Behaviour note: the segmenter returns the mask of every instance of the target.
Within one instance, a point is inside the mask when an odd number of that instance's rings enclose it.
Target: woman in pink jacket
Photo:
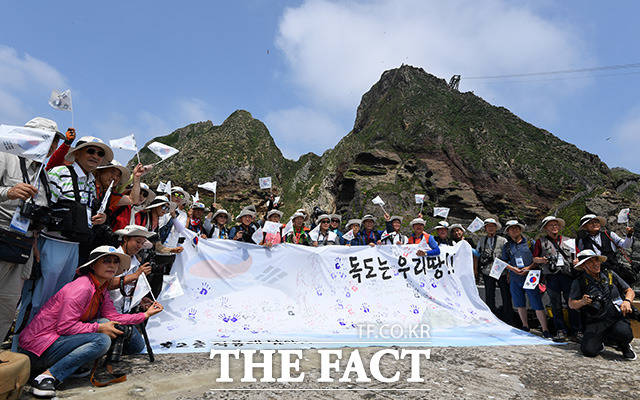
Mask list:
[[[130,263],[130,257],[117,251],[114,247],[100,246],[91,252],[90,261],[77,268],[79,278],[67,284],[47,302],[20,335],[19,343],[20,351],[30,356],[32,372],[40,374],[32,381],[33,393],[38,396],[55,396],[55,384],[63,381],[80,367],[104,355],[110,347],[112,339],[123,332],[115,328],[116,324],[129,325],[138,324],[161,311],[163,307],[156,302],[143,313],[131,314],[117,314],[107,289],[109,281],[117,274],[127,269]]]

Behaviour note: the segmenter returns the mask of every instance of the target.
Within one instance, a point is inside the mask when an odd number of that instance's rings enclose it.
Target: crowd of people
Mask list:
[[[29,356],[34,394],[53,397],[57,385],[71,376],[86,374],[88,364],[111,352],[121,336],[128,334],[120,349],[126,355],[144,350],[144,321],[163,310],[162,305],[148,298],[133,303],[133,294],[137,280],[157,268],[155,257],[180,253],[188,229],[207,239],[240,241],[268,247],[284,243],[312,246],[369,246],[421,244],[418,256],[439,256],[441,246],[468,240],[473,249],[475,274],[484,281],[486,305],[499,317],[515,326],[514,307],[524,330],[529,331],[527,305],[534,310],[544,338],[552,337],[542,296],[544,290],[549,296],[556,340],[577,339],[585,356],[594,356],[603,350],[605,343],[617,345],[625,359],[636,359],[630,344],[633,337],[628,318],[632,313],[634,273],[618,262],[618,252],[632,247],[633,229],[628,227],[622,237],[606,229],[606,219],[590,214],[581,218],[578,236],[572,241],[562,235],[566,221],[551,215],[542,220],[535,241],[524,236],[525,226],[516,220],[507,221],[503,229],[498,219],[484,219],[484,234],[475,244],[463,226],[442,221],[430,228],[420,213],[408,223],[411,232],[403,232],[403,217],[384,213],[384,229],[377,229],[373,214],[343,222],[340,215],[299,208],[287,220],[273,196],[266,200],[266,211],[260,219],[254,205],[243,208],[235,217],[216,203],[207,207],[178,185],[166,192],[156,192],[142,181],[149,168],[139,164],[131,171],[113,159],[113,150],[98,137],[84,136],[76,140],[74,128],[61,133],[55,122],[38,116],[24,126],[55,132],[56,136],[50,148],[46,166],[8,153],[0,153],[0,338],[11,332],[13,350]],[[528,270],[542,270],[543,283],[535,289],[522,289]],[[509,264],[498,279],[489,275],[496,258]],[[495,289],[500,291],[502,307],[496,307]]]

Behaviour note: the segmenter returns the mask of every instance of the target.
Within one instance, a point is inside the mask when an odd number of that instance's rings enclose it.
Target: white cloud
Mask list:
[[[303,107],[294,108],[275,111],[265,115],[265,122],[278,146],[287,158],[296,159],[302,154],[311,151],[318,152],[318,150],[334,146],[340,138],[347,133],[328,115],[318,111]]]
[[[20,124],[32,117],[33,111],[27,104],[33,104],[37,101],[45,104],[52,89],[66,89],[68,86],[63,75],[52,66],[43,61],[26,54],[22,56],[11,47],[0,45],[0,122],[12,124]]]
[[[561,81],[538,90],[539,85],[491,85],[484,81],[465,80],[465,76],[492,75],[511,73],[544,71],[582,66],[592,63],[577,32],[565,21],[552,21],[544,18],[532,8],[502,0],[472,2],[460,0],[434,1],[412,0],[405,1],[385,0],[340,3],[323,0],[308,0],[298,7],[286,9],[280,21],[276,44],[286,57],[293,81],[313,103],[313,107],[328,110],[355,110],[361,96],[377,81],[384,70],[399,67],[402,63],[422,67],[428,72],[447,79],[454,74],[462,73],[461,91],[473,90],[488,100],[516,110],[530,110],[530,114],[542,121],[554,118],[554,98],[583,85],[584,81]]]
[[[638,148],[640,148],[640,104],[629,111],[626,116],[614,129],[610,140],[615,150],[610,152],[611,156],[607,163],[612,166],[625,165],[636,173],[640,173],[640,161],[638,158]]]
[[[191,98],[189,99],[182,99],[178,100],[177,105],[178,109],[178,113],[185,123],[191,123],[209,120],[213,118],[207,110],[209,108],[208,104],[204,101],[200,99],[196,98]]]

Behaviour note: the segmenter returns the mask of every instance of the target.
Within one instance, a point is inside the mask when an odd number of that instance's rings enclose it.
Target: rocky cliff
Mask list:
[[[264,125],[245,111],[236,111],[219,126],[214,126],[210,121],[191,124],[157,140],[180,149],[179,154],[158,165],[146,180],[155,185],[159,178],[184,186],[194,193],[197,184],[212,180],[218,180],[218,202],[229,209],[236,210],[249,203],[258,204],[267,193],[258,188],[258,177],[273,176],[275,192],[282,195],[286,214],[302,206],[310,210],[316,205],[328,211],[341,213],[345,219],[371,213],[381,218],[381,210],[370,202],[378,194],[386,201],[389,212],[411,218],[419,211],[412,195],[424,192],[426,215],[437,205],[451,208],[450,220],[467,222],[476,217],[518,218],[533,227],[547,214],[556,212],[567,219],[569,231],[577,228],[577,217],[588,211],[604,214],[613,222],[619,208],[628,207],[640,212],[638,201],[640,176],[621,169],[611,169],[595,155],[588,153],[521,119],[505,108],[493,106],[471,92],[463,93],[450,89],[445,81],[414,67],[403,66],[384,72],[380,79],[361,99],[353,129],[337,145],[320,156],[310,153],[295,161],[285,159]],[[144,163],[158,160],[146,148],[140,152]]]

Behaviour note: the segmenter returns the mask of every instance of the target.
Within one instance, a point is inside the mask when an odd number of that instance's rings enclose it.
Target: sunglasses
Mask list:
[[[179,198],[184,198],[184,195],[181,193],[173,193],[172,196]]]
[[[338,219],[332,219],[331,222],[335,222],[338,223],[341,221]]]
[[[170,207],[168,205],[164,205],[160,208],[164,211],[169,211]]]
[[[104,263],[119,264],[120,260],[117,256],[108,256],[102,258],[103,262]]]
[[[103,158],[105,155],[105,151],[101,149],[99,149],[92,147],[90,147],[86,149],[86,153],[90,155],[98,154],[96,155]]]
[[[325,223],[327,224],[331,222],[327,220],[324,220],[319,222],[322,224],[326,224]]]

